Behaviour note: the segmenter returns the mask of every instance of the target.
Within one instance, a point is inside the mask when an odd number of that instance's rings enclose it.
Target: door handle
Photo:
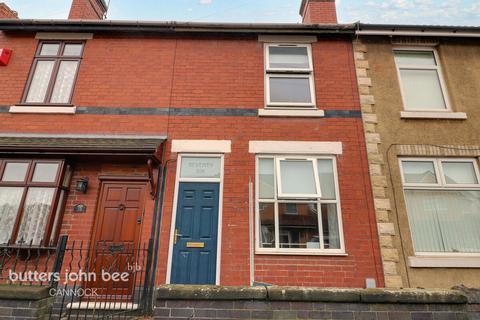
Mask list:
[[[175,229],[174,238],[174,245],[178,244],[177,243],[178,237],[180,237],[183,235],[178,233],[178,229]]]

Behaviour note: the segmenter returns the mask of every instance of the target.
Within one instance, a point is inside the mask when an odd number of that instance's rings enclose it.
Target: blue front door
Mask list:
[[[216,279],[217,246],[218,226],[219,192],[219,183],[198,183],[182,182],[179,186],[175,229],[171,273],[171,284],[215,284]]]

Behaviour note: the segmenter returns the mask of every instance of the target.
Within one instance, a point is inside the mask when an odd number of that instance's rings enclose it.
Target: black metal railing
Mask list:
[[[151,270],[153,240],[147,243],[139,244],[124,242],[111,242],[101,241],[94,244],[82,241],[68,241],[67,236],[62,236],[56,246],[36,247],[32,245],[10,246],[0,247],[0,283],[15,285],[42,286],[48,286],[54,301],[50,316],[51,319],[119,318],[145,314],[150,312],[152,287],[149,282]]]
[[[31,244],[10,244],[0,245],[0,284],[5,284],[31,286],[36,285],[40,286],[51,285],[48,275],[54,272],[58,254],[58,247],[54,245],[48,246],[37,246]]]

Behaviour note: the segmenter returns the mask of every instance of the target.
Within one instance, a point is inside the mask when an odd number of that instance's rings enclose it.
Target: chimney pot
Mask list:
[[[18,19],[18,14],[17,12],[10,9],[4,2],[0,2],[0,19]]]
[[[337,20],[336,7],[335,0],[302,0],[300,10],[300,14],[302,17],[302,23],[307,24],[337,24]]]
[[[107,6],[104,0],[73,0],[72,3],[68,19],[72,19],[73,20],[77,19],[86,20],[103,20],[107,11]]]

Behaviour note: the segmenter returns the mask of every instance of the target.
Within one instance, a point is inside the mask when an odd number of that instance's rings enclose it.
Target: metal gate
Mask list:
[[[127,319],[149,314],[150,312],[153,287],[150,280],[151,273],[153,241],[135,246],[130,243],[105,243],[101,242],[93,244],[81,241],[68,242],[67,236],[62,236],[59,240],[58,245],[42,248],[25,245],[4,246],[0,252],[0,283],[16,285],[48,287],[51,298],[50,319]],[[20,275],[12,279],[11,274]]]

